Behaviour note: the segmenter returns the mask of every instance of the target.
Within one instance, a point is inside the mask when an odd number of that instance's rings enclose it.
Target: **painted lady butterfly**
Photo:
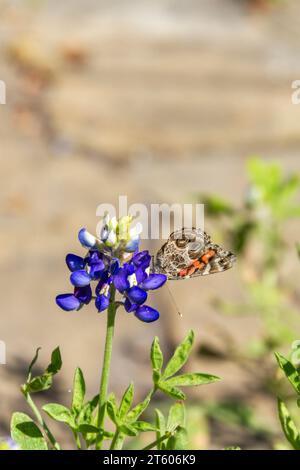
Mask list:
[[[204,232],[199,229],[192,228],[192,229],[183,228],[172,233],[167,241],[153,258],[152,263],[152,272],[165,274],[171,280],[177,280],[217,273],[222,272],[232,267],[236,260],[236,255],[211,242],[211,238]]]

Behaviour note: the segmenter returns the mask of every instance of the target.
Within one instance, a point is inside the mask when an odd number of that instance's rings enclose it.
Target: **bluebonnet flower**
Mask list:
[[[159,317],[159,312],[151,307],[144,304],[148,296],[147,291],[151,290],[155,290],[161,287],[166,282],[167,278],[164,274],[150,274],[149,272],[151,257],[147,251],[143,251],[135,254],[130,262],[124,264],[113,277],[113,282],[116,288],[125,298],[124,306],[127,312],[134,312],[136,317],[145,322],[151,322],[157,320]]]
[[[151,255],[146,251],[138,252],[141,225],[137,224],[135,228],[129,229],[133,217],[125,216],[118,221],[114,218],[110,219],[106,216],[100,232],[100,238],[96,238],[85,229],[80,230],[78,236],[80,242],[85,248],[89,248],[87,255],[83,258],[74,254],[67,254],[66,263],[71,272],[70,281],[74,288],[73,293],[61,294],[56,297],[56,302],[59,307],[66,311],[78,310],[85,305],[90,303],[93,297],[98,312],[104,312],[110,304],[112,286],[121,294],[124,307],[128,313],[133,312],[136,317],[145,322],[151,322],[159,319],[159,312],[151,307],[145,304],[148,296],[148,291],[157,289],[163,285],[167,279],[165,275],[159,274],[150,274]],[[92,285],[95,280],[97,284],[93,294]]]

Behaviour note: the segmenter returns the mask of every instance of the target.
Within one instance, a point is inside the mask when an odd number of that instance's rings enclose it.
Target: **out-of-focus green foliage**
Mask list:
[[[297,174],[286,175],[280,165],[276,163],[268,163],[258,158],[252,158],[247,162],[248,189],[240,205],[233,205],[219,195],[200,195],[199,200],[205,204],[206,216],[213,219],[214,225],[218,227],[224,241],[238,256],[238,265],[241,270],[241,276],[245,290],[246,301],[241,304],[230,304],[220,301],[220,305],[225,313],[247,313],[259,315],[264,324],[263,341],[257,340],[251,345],[249,351],[256,356],[260,356],[270,352],[277,346],[291,342],[294,338],[294,331],[298,314],[294,309],[291,300],[291,282],[286,282],[282,268],[283,255],[286,245],[286,221],[300,216],[300,178]]]
[[[288,407],[285,401],[278,397],[278,413],[281,425],[286,438],[292,447],[296,450],[300,450],[300,430],[292,417]],[[300,379],[299,366],[300,362],[297,360],[295,365],[292,361],[294,357],[294,348],[291,355],[291,361],[276,352],[275,356],[279,366],[284,373],[288,381],[293,388],[296,393],[296,397],[297,405],[300,409]]]

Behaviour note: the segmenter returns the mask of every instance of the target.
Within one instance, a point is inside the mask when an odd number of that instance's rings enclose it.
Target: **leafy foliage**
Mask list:
[[[284,433],[286,438],[291,445],[295,450],[300,450],[300,431],[297,427],[291,416],[286,403],[282,399],[278,398],[278,413],[282,429]],[[297,403],[299,403],[300,391],[300,376],[299,372],[290,361],[280,354],[276,353],[275,356],[277,360],[279,366],[282,370],[284,372],[285,376],[297,394],[298,398]]]
[[[194,340],[194,332],[190,331],[174,352],[164,368],[164,359],[157,336],[153,341],[150,354],[153,380],[153,388],[141,403],[134,404],[134,384],[130,383],[119,402],[112,392],[108,397],[105,405],[106,415],[116,428],[114,433],[106,430],[99,426],[97,418],[99,402],[99,395],[94,396],[91,400],[85,401],[86,387],[84,376],[81,368],[76,368],[74,375],[72,399],[69,407],[59,403],[47,403],[42,406],[42,411],[50,418],[65,425],[71,430],[78,448],[95,446],[98,438],[111,440],[111,449],[119,449],[123,447],[125,438],[135,438],[141,433],[155,433],[156,439],[148,448],[172,450],[187,448],[188,442],[184,404],[182,402],[187,396],[177,387],[195,386],[212,383],[219,379],[211,374],[191,373],[177,374],[186,363],[190,355]],[[60,352],[56,347],[51,356],[51,361],[43,374],[39,376],[32,377],[32,370],[38,358],[38,349],[29,367],[27,381],[22,387],[22,391],[37,418],[36,424],[29,416],[17,412],[13,416],[11,430],[13,438],[22,449],[37,449],[60,448],[32,400],[31,392],[43,391],[51,387],[53,377],[60,369],[62,364]],[[180,400],[171,406],[166,419],[160,410],[155,410],[155,423],[144,420],[142,416],[147,409],[154,394],[158,390],[175,400]]]
[[[248,190],[241,204],[237,207],[217,194],[202,194],[197,198],[205,204],[206,214],[214,220],[214,225],[219,224],[219,229],[222,236],[235,253],[239,255],[239,264],[245,289],[245,302],[237,304],[226,303],[223,299],[218,303],[225,313],[236,314],[258,314],[263,321],[262,341],[257,340],[248,346],[248,352],[259,357],[269,354],[277,347],[292,341],[298,314],[295,310],[291,298],[291,282],[284,283],[281,275],[282,261],[281,254],[285,247],[286,242],[285,237],[287,220],[300,216],[300,179],[298,174],[285,174],[278,163],[266,162],[258,158],[252,158],[247,162]],[[252,255],[255,251],[259,256]]]

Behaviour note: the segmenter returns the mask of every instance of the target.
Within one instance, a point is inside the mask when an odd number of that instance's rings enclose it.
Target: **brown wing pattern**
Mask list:
[[[234,254],[211,242],[210,236],[198,229],[193,228],[191,229],[184,228],[172,233],[167,241],[158,252],[153,261],[153,271],[166,274],[169,280],[177,280],[217,273],[231,268],[236,260],[236,258]]]

